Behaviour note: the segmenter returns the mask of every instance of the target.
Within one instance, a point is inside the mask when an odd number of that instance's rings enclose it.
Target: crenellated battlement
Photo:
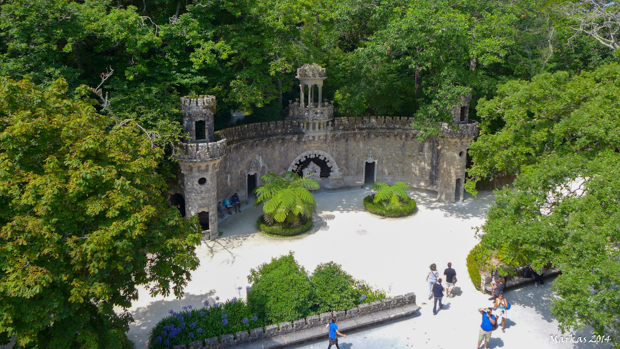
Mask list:
[[[209,113],[213,115],[216,111],[216,97],[211,95],[200,95],[199,97],[193,98],[187,96],[183,97],[180,97],[181,113],[188,116],[191,115],[204,114]]]
[[[217,141],[213,142],[189,143],[180,143],[176,151],[175,158],[180,162],[212,161],[224,157],[226,154],[227,139],[216,136]]]

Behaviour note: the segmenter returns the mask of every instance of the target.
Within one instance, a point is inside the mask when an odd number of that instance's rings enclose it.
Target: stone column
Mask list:
[[[304,106],[304,84],[302,83],[298,86],[300,86],[300,107],[303,108]]]
[[[318,88],[319,89],[318,96],[318,107],[321,108],[322,104],[322,85],[319,85]]]

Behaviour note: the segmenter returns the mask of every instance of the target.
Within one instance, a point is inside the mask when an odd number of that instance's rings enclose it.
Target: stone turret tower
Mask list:
[[[300,82],[300,98],[293,102],[289,100],[289,115],[288,119],[302,121],[301,125],[305,133],[317,133],[325,132],[329,129],[331,129],[331,125],[334,118],[333,113],[333,102],[323,101],[322,92],[323,81],[326,79],[326,69],[321,67],[315,63],[310,64],[305,64],[300,68],[297,69],[297,77]],[[307,92],[307,99],[305,95]]]
[[[186,212],[187,216],[198,215],[202,231],[203,239],[213,239],[218,236],[217,189],[217,174],[220,162],[226,154],[226,138],[219,139],[214,133],[214,116],[216,108],[216,100],[214,96],[201,95],[195,98],[185,97],[180,98],[184,129],[188,135],[186,139],[180,143],[175,155],[182,172],[181,180],[184,191]]]

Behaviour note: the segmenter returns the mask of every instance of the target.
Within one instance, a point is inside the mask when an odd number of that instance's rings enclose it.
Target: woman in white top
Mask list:
[[[428,281],[429,287],[429,300],[431,299],[433,295],[432,291],[433,285],[437,282],[438,276],[439,275],[435,263],[434,263],[430,265],[430,271],[426,278],[427,283]]]

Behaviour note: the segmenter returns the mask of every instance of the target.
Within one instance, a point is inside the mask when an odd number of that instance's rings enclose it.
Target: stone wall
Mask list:
[[[317,315],[310,316],[290,322],[283,322],[279,324],[269,325],[264,328],[255,328],[248,332],[244,331],[237,332],[235,335],[231,334],[210,338],[204,341],[197,341],[184,345],[177,345],[173,349],[213,349],[226,348],[267,338],[298,332],[317,327],[325,326],[332,317],[336,317],[337,321],[356,318],[386,310],[404,306],[416,304],[416,297],[414,293],[407,294],[369,303],[361,304],[357,307],[340,311],[328,312]]]

